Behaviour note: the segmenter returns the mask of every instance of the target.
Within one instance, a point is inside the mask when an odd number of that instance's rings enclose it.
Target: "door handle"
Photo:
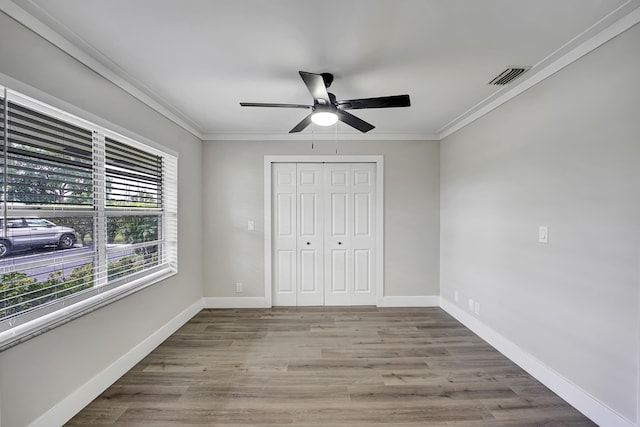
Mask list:
[[[307,245],[310,245],[310,242],[306,242]]]
[[[338,245],[342,245],[342,242],[338,242]]]

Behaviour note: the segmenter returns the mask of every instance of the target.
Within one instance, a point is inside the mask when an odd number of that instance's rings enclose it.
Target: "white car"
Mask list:
[[[41,248],[47,246],[55,246],[61,249],[68,249],[74,246],[77,239],[75,229],[64,226],[59,226],[45,219],[39,218],[9,218],[7,221],[8,228],[4,223],[4,219],[0,219],[0,257],[4,257],[11,252]]]

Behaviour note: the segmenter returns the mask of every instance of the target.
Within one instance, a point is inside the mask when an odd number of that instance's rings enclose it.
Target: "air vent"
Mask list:
[[[527,71],[532,67],[528,66],[522,66],[520,67],[510,67],[505,70],[492,80],[488,83],[491,85],[505,85],[511,82]]]

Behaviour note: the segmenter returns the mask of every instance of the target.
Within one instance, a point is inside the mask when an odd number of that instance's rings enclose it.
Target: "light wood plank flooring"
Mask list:
[[[67,425],[144,426],[204,425],[211,426],[335,426],[354,427],[377,426],[417,426],[448,427],[471,426],[590,426],[594,424],[442,310],[437,308],[319,307],[227,310],[203,310],[71,420]]]

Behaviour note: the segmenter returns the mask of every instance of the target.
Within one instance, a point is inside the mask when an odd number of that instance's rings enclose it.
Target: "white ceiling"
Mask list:
[[[296,71],[331,72],[336,76],[331,90],[339,100],[410,93],[411,108],[353,111],[358,116],[377,126],[366,137],[438,138],[497,97],[534,75],[638,7],[639,0],[296,0],[13,0],[13,4],[30,13],[28,21],[35,16],[48,30],[39,32],[84,62],[202,138],[253,138],[259,135],[283,136],[308,113],[293,109],[241,108],[240,101],[310,104],[313,100]],[[486,83],[510,65],[529,65],[535,68],[504,89]],[[339,123],[337,131],[342,135],[358,134],[352,128]],[[334,135],[336,130],[308,127],[302,134],[329,132]]]

